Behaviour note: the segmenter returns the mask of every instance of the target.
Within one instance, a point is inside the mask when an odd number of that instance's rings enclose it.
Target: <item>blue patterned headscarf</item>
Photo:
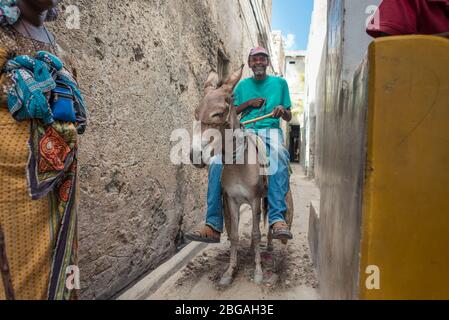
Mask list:
[[[45,125],[53,123],[54,119],[47,99],[45,95],[56,87],[56,81],[61,82],[70,87],[74,95],[76,116],[78,124],[84,126],[86,118],[86,106],[76,81],[68,71],[63,68],[63,62],[57,57],[46,51],[38,51],[35,57],[25,56],[18,56],[8,61],[5,66],[5,71],[12,74],[12,79],[15,85],[8,91],[8,107],[11,114],[17,121],[21,121],[29,119],[41,119]],[[78,128],[82,130],[85,128]]]
[[[11,25],[13,24],[19,19],[20,15],[20,10],[17,5],[17,0],[0,0],[0,26]]]

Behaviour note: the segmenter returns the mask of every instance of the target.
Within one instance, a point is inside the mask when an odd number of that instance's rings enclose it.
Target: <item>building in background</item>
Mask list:
[[[287,51],[285,55],[285,78],[289,86],[291,100],[292,102],[293,117],[291,122],[287,126],[287,123],[283,122],[283,127],[285,135],[285,141],[291,157],[291,161],[295,162],[299,162],[304,166],[305,156],[303,151],[305,148],[305,139],[301,138],[304,136],[304,128],[306,124],[304,120],[304,109],[305,87],[305,71],[306,51]]]
[[[286,59],[284,47],[284,43],[282,35],[282,32],[277,30],[278,31],[272,31],[271,35],[272,41],[271,63],[273,67],[274,71],[274,75],[284,77],[285,73],[285,59]]]
[[[304,137],[305,142],[304,159],[304,168],[307,174],[310,178],[314,178],[316,135],[316,113],[315,109],[324,105],[324,86],[322,80],[325,74],[325,59],[327,23],[327,14],[328,0],[315,0],[314,4],[308,41],[305,71],[305,81],[304,118],[307,125]]]

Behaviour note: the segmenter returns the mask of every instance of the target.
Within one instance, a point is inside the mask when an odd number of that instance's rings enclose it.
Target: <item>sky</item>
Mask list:
[[[313,9],[313,0],[273,0],[273,13],[272,30],[281,30],[284,38],[285,48],[287,50],[306,50],[311,20],[311,16]]]

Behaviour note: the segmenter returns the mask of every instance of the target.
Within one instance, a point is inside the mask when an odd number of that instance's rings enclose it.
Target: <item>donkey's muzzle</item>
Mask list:
[[[194,148],[192,148],[190,152],[190,158],[191,162],[195,167],[199,169],[202,169],[207,166],[206,165],[203,160],[202,157],[202,151]]]

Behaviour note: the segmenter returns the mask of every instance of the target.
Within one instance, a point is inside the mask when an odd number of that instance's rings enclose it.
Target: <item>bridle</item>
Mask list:
[[[234,105],[234,99],[233,95],[229,94],[228,94],[225,99],[227,107],[226,112],[225,110],[226,115],[223,121],[219,122],[213,122],[201,121],[201,124],[210,127],[217,129],[223,130],[224,129],[231,129],[231,127],[230,120],[232,111],[235,106]]]
[[[235,107],[234,103],[234,99],[233,95],[229,94],[225,97],[227,107],[226,114],[223,121],[219,122],[211,122],[201,121],[201,125],[205,125],[206,127],[210,127],[222,131],[226,129],[232,129],[230,121],[231,115],[234,107]],[[233,151],[233,162],[235,163],[237,160],[237,154],[239,151],[234,148]],[[244,138],[244,144],[243,151],[246,151],[248,148],[248,143],[247,139]],[[242,126],[239,121],[239,127],[240,129],[244,126]]]

